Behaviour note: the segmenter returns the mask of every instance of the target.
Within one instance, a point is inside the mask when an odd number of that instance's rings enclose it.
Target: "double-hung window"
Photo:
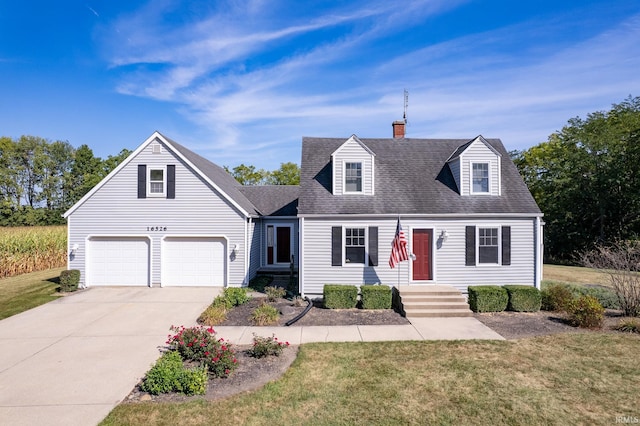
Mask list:
[[[362,163],[358,162],[346,162],[345,165],[345,192],[362,192]]]
[[[365,264],[365,228],[345,228],[345,263],[354,264]]]
[[[156,169],[150,168],[149,173],[149,192],[148,190],[150,196],[163,196],[165,192],[165,176],[164,169]]]
[[[499,254],[499,228],[478,228],[478,264],[498,264]]]
[[[489,193],[489,163],[472,163],[472,193]]]

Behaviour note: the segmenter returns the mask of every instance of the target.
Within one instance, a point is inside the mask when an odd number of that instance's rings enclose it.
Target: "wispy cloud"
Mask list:
[[[263,166],[264,162],[298,161],[299,140],[304,135],[349,136],[352,132],[364,137],[390,135],[390,122],[402,115],[402,89],[410,89],[409,130],[412,137],[472,137],[479,133],[502,138],[510,147],[524,148],[540,141],[572,116],[608,106],[640,88],[636,70],[640,68],[640,15],[633,16],[616,26],[580,39],[557,36],[583,24],[560,16],[555,20],[537,20],[455,38],[444,42],[416,44],[395,49],[390,40],[420,28],[427,21],[465,2],[421,1],[404,2],[402,7],[387,1],[357,3],[341,7],[328,6],[306,16],[302,7],[292,13],[281,3],[255,1],[245,5],[230,1],[199,12],[179,26],[164,19],[177,6],[169,0],[120,19],[112,25],[121,32],[109,51],[111,67],[122,77],[118,89],[122,93],[173,103],[200,130],[182,141],[229,163],[250,162]]]

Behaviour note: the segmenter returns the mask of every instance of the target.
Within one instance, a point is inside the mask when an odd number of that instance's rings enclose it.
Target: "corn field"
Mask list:
[[[0,278],[4,278],[32,272],[65,266],[67,257],[67,235],[66,226],[34,226],[32,227],[0,227]]]

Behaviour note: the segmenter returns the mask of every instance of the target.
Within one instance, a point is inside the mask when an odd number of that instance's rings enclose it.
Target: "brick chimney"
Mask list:
[[[404,120],[397,120],[392,123],[393,131],[393,138],[396,139],[400,139],[405,138],[405,128],[406,124]]]

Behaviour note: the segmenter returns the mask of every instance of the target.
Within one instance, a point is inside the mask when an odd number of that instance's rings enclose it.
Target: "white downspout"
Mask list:
[[[253,218],[249,217],[249,221],[245,221],[245,236],[244,253],[245,251],[244,258],[244,270],[243,287],[249,286],[247,281],[248,273],[249,257],[250,253],[249,242],[249,230],[251,230],[252,219]]]
[[[299,245],[298,249],[299,253],[298,264],[298,269],[299,289],[300,293],[303,298],[305,297],[304,290],[304,270],[303,266],[304,260],[304,231],[303,233],[304,225],[304,216],[299,219]]]
[[[535,287],[541,290],[541,285],[543,269],[543,223],[538,215],[535,222],[536,235],[535,242],[536,245],[535,250],[536,261],[535,268]]]

